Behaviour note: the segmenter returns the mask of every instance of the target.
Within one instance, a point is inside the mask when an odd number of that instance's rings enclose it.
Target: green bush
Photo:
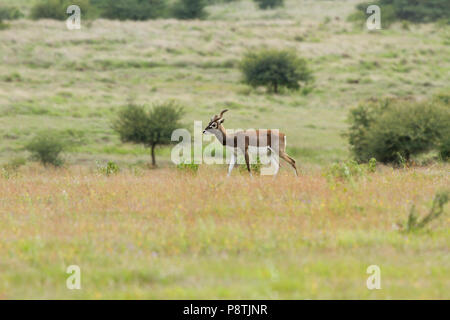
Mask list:
[[[257,4],[260,9],[267,9],[272,8],[279,7],[284,5],[284,0],[254,0]]]
[[[55,132],[51,131],[44,131],[37,134],[26,146],[26,151],[27,149],[31,154],[32,159],[41,162],[44,166],[51,165],[58,167],[62,165],[63,161],[60,156],[63,151],[66,150],[67,146],[63,138]]]
[[[206,5],[205,0],[177,0],[172,9],[173,17],[180,19],[201,19],[206,17],[206,13],[204,9]]]
[[[108,19],[129,20],[146,20],[159,18],[167,16],[167,2],[164,0],[103,0],[99,1],[97,0],[96,2],[100,8],[100,16]]]
[[[394,12],[397,20],[405,20],[413,22],[431,22],[443,19],[450,19],[450,1],[446,0],[379,0],[378,2],[383,14],[383,8],[386,6],[392,6]]]
[[[363,104],[351,110],[348,119],[350,126],[347,134],[352,151],[357,161],[365,162],[373,157],[384,163],[393,163],[408,162],[414,156],[440,147],[448,137],[448,129],[450,121],[450,109],[447,105],[433,101],[420,103],[403,100],[386,99],[381,101],[377,101]]]
[[[418,0],[379,0],[374,2],[367,2],[359,4],[356,6],[357,11],[348,17],[349,21],[365,22],[368,16],[365,11],[369,5],[378,5],[381,10],[381,21],[382,27],[387,27],[395,21],[407,21],[420,23],[427,22],[443,21],[450,22],[450,1],[446,0],[428,0],[424,1]]]
[[[32,19],[45,19],[66,20],[69,16],[66,11],[69,6],[73,4],[73,2],[69,0],[42,0],[35,3],[31,9],[30,15]],[[82,17],[89,16],[90,12],[94,10],[89,0],[77,0],[76,3],[80,8]]]
[[[5,20],[13,20],[22,18],[24,16],[20,10],[14,7],[4,6],[0,6],[0,21]]]
[[[254,87],[263,86],[267,86],[268,90],[277,93],[280,87],[285,87],[296,90],[300,88],[300,82],[306,84],[312,80],[312,74],[307,66],[307,62],[303,59],[298,57],[295,52],[286,50],[282,51],[274,50],[267,50],[265,49],[257,52],[250,52],[246,54],[241,63],[240,68],[243,73],[245,82]]]
[[[70,150],[84,142],[84,132],[76,130],[69,129],[64,131],[47,130],[37,133],[25,147],[25,149],[31,152],[31,159],[39,161],[46,166],[49,165],[60,166],[64,163],[61,157],[62,152]]]

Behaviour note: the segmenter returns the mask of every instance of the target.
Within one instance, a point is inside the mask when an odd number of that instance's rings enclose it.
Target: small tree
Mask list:
[[[284,0],[254,0],[258,5],[260,9],[265,9],[279,7],[284,5]]]
[[[300,89],[300,82],[307,83],[312,80],[312,75],[304,59],[297,57],[296,53],[292,51],[262,50],[258,52],[251,52],[247,53],[241,63],[240,69],[243,73],[245,82],[254,87],[263,86],[267,86],[269,91],[277,93],[282,86],[296,90]]]
[[[0,6],[0,20],[13,20],[22,18],[24,16],[20,10],[15,7],[4,6]]]
[[[172,11],[174,16],[179,19],[201,19],[205,17],[206,13],[204,9],[206,5],[205,0],[177,0],[173,7]]]
[[[65,143],[64,139],[55,132],[51,131],[42,131],[35,136],[25,147],[31,154],[32,159],[41,162],[45,166],[52,165],[57,167],[62,165],[63,161],[59,155],[68,147]]]
[[[142,144],[147,147],[151,148],[152,165],[156,167],[155,150],[156,146],[161,145],[166,145],[171,143],[171,136],[173,131],[181,127],[180,120],[183,114],[183,110],[172,102],[169,102],[158,105],[154,105],[152,109],[148,110],[143,106],[130,104],[119,111],[118,116],[113,123],[113,129],[119,134],[122,141]]]

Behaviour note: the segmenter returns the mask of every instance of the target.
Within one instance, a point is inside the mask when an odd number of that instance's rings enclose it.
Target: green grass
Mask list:
[[[449,186],[448,165],[400,170],[384,167],[350,180],[328,180],[319,170],[308,169],[298,178],[283,169],[278,179],[260,176],[252,179],[236,170],[230,179],[223,179],[224,171],[201,165],[197,174],[171,169],[132,171],[123,166],[119,173],[107,175],[102,171],[78,167],[55,170],[38,167],[24,167],[8,179],[0,179],[0,193],[9,195],[0,204],[0,271],[0,298],[98,299],[116,298],[187,299],[318,299],[449,299],[449,265],[448,245],[450,237],[448,211],[420,232],[405,233],[398,225],[406,222],[413,204],[421,218],[430,211],[435,193]],[[81,290],[67,290],[66,285],[66,267],[77,264],[81,269]],[[381,290],[368,290],[366,268],[377,264],[381,270]]]

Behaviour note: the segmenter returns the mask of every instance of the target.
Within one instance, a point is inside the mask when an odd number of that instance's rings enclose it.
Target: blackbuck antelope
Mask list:
[[[203,132],[204,133],[214,134],[223,145],[232,149],[231,158],[228,171],[228,176],[230,175],[236,162],[238,149],[244,154],[247,168],[251,176],[251,172],[249,160],[249,153],[260,153],[265,152],[270,155],[270,160],[275,169],[275,175],[277,174],[280,166],[279,158],[281,158],[288,162],[293,168],[298,177],[295,160],[286,153],[286,135],[275,130],[249,130],[232,133],[227,134],[225,129],[222,124],[224,121],[223,114],[229,110],[225,108],[220,114],[212,117],[210,122]]]

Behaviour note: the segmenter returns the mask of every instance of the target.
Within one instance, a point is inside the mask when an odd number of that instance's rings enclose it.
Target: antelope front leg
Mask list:
[[[236,155],[233,153],[232,153],[229,166],[228,171],[228,176],[227,174],[228,178],[230,176],[236,162]]]
[[[251,177],[252,175],[250,167],[249,160],[248,148],[246,148],[245,153],[245,159],[248,171],[250,175]]]

